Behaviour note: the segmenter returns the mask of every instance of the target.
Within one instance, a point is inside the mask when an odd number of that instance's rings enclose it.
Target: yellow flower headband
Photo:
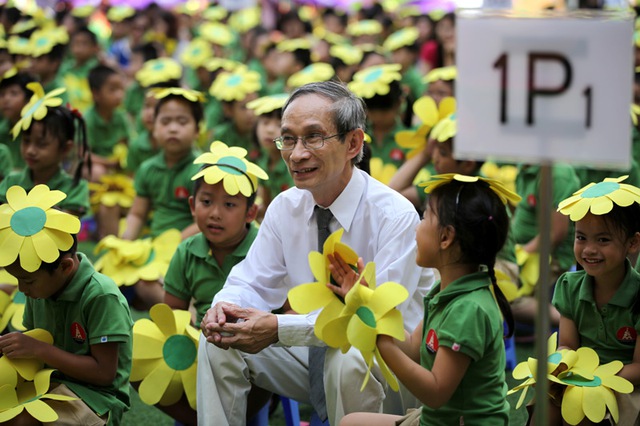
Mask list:
[[[579,221],[589,212],[595,215],[603,215],[608,213],[612,210],[614,205],[625,207],[632,205],[634,203],[640,203],[640,189],[632,185],[620,183],[629,177],[626,175],[618,178],[605,178],[602,182],[596,183],[590,183],[576,192],[570,197],[559,203],[558,210],[561,213],[569,216],[572,221]]]
[[[191,102],[197,102],[202,103],[205,99],[204,95],[200,92],[195,90],[179,87],[173,87],[169,88],[154,88],[149,92],[157,99],[161,99],[171,95],[178,96],[182,97]]]
[[[200,30],[200,37],[214,44],[222,46],[227,46],[233,42],[234,36],[232,32],[228,29],[226,25],[218,22],[207,22],[202,24]]]
[[[296,88],[304,85],[310,83],[326,81],[332,78],[336,74],[332,66],[326,63],[319,62],[307,66],[301,70],[291,75],[287,81],[287,85],[292,88]]]
[[[209,42],[201,38],[194,38],[185,49],[180,56],[183,63],[188,66],[195,69],[204,65],[213,55],[213,51]]]
[[[295,39],[291,39],[280,41],[276,46],[277,49],[282,52],[293,52],[297,50],[310,50],[312,46],[311,40],[303,38],[299,38]]]
[[[13,66],[7,70],[0,78],[0,81],[8,79],[15,76],[18,72],[18,68],[15,66]]]
[[[414,27],[408,27],[397,31],[393,33],[387,37],[383,44],[383,48],[390,52],[397,50],[405,46],[409,46],[414,44],[418,40],[419,33],[418,29]]]
[[[145,62],[142,68],[135,75],[136,80],[144,87],[148,87],[160,83],[166,82],[170,80],[179,80],[182,75],[182,69],[179,63],[173,59],[169,58],[159,58]]]
[[[48,186],[41,184],[36,186],[28,193],[21,187],[16,185],[9,188],[6,195],[7,203],[0,206],[0,266],[4,267],[12,264],[19,258],[21,268],[28,272],[33,272],[39,269],[42,262],[51,263],[59,258],[59,251],[69,250],[73,244],[72,234],[78,233],[80,229],[80,220],[73,215],[51,208],[67,197],[65,193],[57,190],[50,190]]]
[[[432,70],[423,78],[423,82],[427,83],[431,83],[439,80],[448,81],[455,80],[457,77],[457,70],[456,66],[448,66],[446,67],[436,68]]]
[[[348,35],[352,36],[371,35],[376,35],[382,33],[383,28],[380,22],[376,20],[362,20],[351,24],[347,27],[347,31]]]
[[[110,8],[107,13],[107,19],[112,22],[121,22],[128,18],[135,16],[135,10],[133,7],[125,5],[120,5],[116,6]]]
[[[251,29],[259,25],[261,18],[261,11],[259,7],[251,7],[247,8],[241,9],[233,13],[229,18],[228,22],[230,27],[236,31],[240,33],[245,33]]]
[[[241,67],[247,67],[240,62],[229,59],[223,58],[211,58],[204,63],[204,66],[208,71],[213,72],[220,69],[224,69],[226,71],[232,71]]]
[[[353,65],[358,64],[362,60],[363,54],[362,50],[357,46],[345,44],[335,45],[330,47],[329,54],[333,57],[335,57],[339,59],[347,65]]]
[[[208,21],[219,21],[227,17],[228,11],[223,7],[218,5],[216,6],[212,6],[204,10],[202,14],[202,18]]]
[[[354,74],[352,82],[348,83],[348,88],[358,96],[368,99],[376,95],[385,95],[389,93],[390,89],[389,84],[394,81],[400,81],[402,77],[400,70],[402,65],[396,64],[386,64],[368,67]]]
[[[18,22],[11,27],[10,34],[18,34],[31,30],[37,26],[36,22],[32,19],[27,19],[29,20],[22,20]]]
[[[243,148],[234,146],[230,147],[223,142],[219,141],[214,141],[210,146],[210,152],[202,154],[194,160],[194,164],[208,164],[209,166],[195,174],[191,180],[196,180],[203,176],[205,182],[212,185],[222,181],[225,191],[232,196],[240,193],[248,198],[258,189],[258,178],[268,181],[268,176],[266,172],[256,165],[246,160],[247,151]]]
[[[223,101],[231,102],[232,101],[242,101],[249,94],[257,92],[261,88],[260,75],[257,71],[249,70],[245,67],[241,67],[231,72],[224,72],[218,75],[210,88],[209,93],[217,99]]]
[[[78,7],[74,7],[71,12],[72,16],[80,18],[88,18],[94,12],[95,8],[93,5],[85,5]]]
[[[46,30],[38,30],[33,33],[30,38],[29,41],[31,48],[31,56],[35,58],[49,53],[56,45],[68,43],[69,39],[67,31],[62,27],[55,27],[57,28]]]
[[[30,40],[27,38],[16,36],[11,36],[7,42],[7,46],[9,53],[17,55],[30,55],[31,47]]]
[[[457,131],[457,122],[456,113],[454,112],[441,119],[433,128],[431,132],[430,137],[441,143],[447,141],[451,139],[456,135]]]
[[[313,29],[312,33],[314,37],[326,41],[332,45],[346,44],[348,41],[344,36],[332,32],[327,30],[321,25],[316,25]]]
[[[44,90],[40,83],[36,82],[32,82],[25,86],[34,93],[29,101],[23,108],[21,112],[21,118],[12,129],[12,133],[14,140],[20,132],[29,129],[33,120],[39,121],[45,118],[48,112],[48,107],[56,107],[62,105],[63,99],[57,96],[67,91],[65,88],[57,88],[50,92],[45,94]]]
[[[283,93],[279,94],[266,96],[259,98],[247,103],[247,108],[253,110],[255,115],[258,116],[272,112],[283,107],[290,94]]]
[[[419,186],[425,187],[425,192],[430,193],[438,187],[449,183],[454,180],[459,182],[470,183],[481,181],[486,182],[490,188],[501,200],[505,204],[509,203],[514,206],[522,199],[519,195],[509,190],[499,181],[492,179],[475,176],[468,176],[459,174],[449,173],[447,174],[433,175],[429,181],[419,184]]]

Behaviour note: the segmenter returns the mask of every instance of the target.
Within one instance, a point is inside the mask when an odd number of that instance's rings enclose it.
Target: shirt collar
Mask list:
[[[620,286],[607,304],[614,305],[625,308],[630,308],[635,301],[636,293],[636,287],[634,283],[640,281],[640,274],[632,267],[631,262],[627,259],[625,263],[626,273]],[[593,295],[594,287],[593,277],[583,272],[585,275],[585,283],[589,285],[581,285],[579,291],[579,300],[594,303],[596,302]]]
[[[200,258],[205,259],[212,258],[212,253],[208,241],[202,232],[193,237],[193,242],[188,247],[188,251]],[[255,236],[258,231],[257,225],[253,222],[249,226],[248,232],[245,237],[231,255],[240,258],[244,258],[250,248]]]
[[[356,212],[366,188],[366,180],[363,174],[366,173],[354,166],[351,179],[345,188],[333,203],[328,207],[341,227],[344,228],[345,232],[349,232],[353,222]],[[308,221],[310,221],[314,213],[314,209],[310,209]]]
[[[440,291],[440,280],[435,284],[426,297],[433,300],[434,303],[446,303],[450,300],[456,298],[462,294],[471,292],[483,288],[487,288],[491,285],[491,281],[487,272],[482,271],[467,275],[466,275],[449,284],[444,290]]]

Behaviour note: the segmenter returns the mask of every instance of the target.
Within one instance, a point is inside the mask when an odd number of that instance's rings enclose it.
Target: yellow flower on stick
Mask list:
[[[0,386],[5,385],[17,386],[19,377],[30,381],[34,380],[37,372],[43,369],[44,364],[41,360],[34,358],[10,358],[3,355],[0,359]],[[43,329],[33,329],[24,332],[25,335],[49,344],[53,344],[53,337],[49,332]]]
[[[139,319],[133,326],[133,359],[130,380],[134,382],[142,380],[139,389],[140,398],[147,404],[171,405],[179,401],[184,391],[192,408],[196,410],[196,385],[197,351],[200,331],[190,325],[191,315],[188,311],[180,310],[172,310],[167,304],[156,304],[149,311],[151,319]]]
[[[577,191],[570,197],[559,203],[558,207],[558,211],[563,214],[569,216],[572,221],[577,221],[581,219],[589,212],[595,215],[601,215],[609,213],[615,204],[621,207],[626,207],[636,202],[640,203],[640,189],[632,185],[622,183],[628,176],[625,175],[618,178],[605,178],[602,182],[589,184]]]
[[[58,259],[60,251],[65,251],[72,247],[73,241],[72,235],[80,231],[80,222],[78,218],[70,214],[51,208],[56,204],[66,198],[66,194],[58,190],[51,190],[45,185],[36,185],[28,194],[22,187],[16,185],[9,188],[6,194],[7,203],[0,206],[0,266],[9,266],[19,257],[21,267],[28,272],[34,272],[39,268],[42,262],[51,263]]]
[[[55,422],[58,418],[58,414],[47,404],[42,400],[47,399],[62,401],[66,401],[77,400],[77,398],[59,394],[46,393],[50,387],[50,379],[53,369],[45,369],[36,373],[32,381],[25,381],[17,384],[17,387],[10,384],[6,384],[0,387],[0,423],[8,421],[14,418],[20,414],[25,410],[35,419],[41,422]]]
[[[29,129],[33,120],[38,121],[44,119],[48,112],[48,107],[56,107],[62,105],[63,99],[57,96],[67,91],[65,88],[57,88],[46,94],[41,84],[37,82],[31,82],[25,86],[34,93],[27,104],[21,109],[21,118],[12,129],[13,138],[15,139],[21,131]]]
[[[340,348],[345,352],[351,345],[361,351],[370,372],[375,358],[384,376],[391,388],[397,391],[399,387],[397,380],[384,361],[376,345],[378,335],[388,335],[402,341],[405,337],[402,315],[396,307],[407,299],[408,291],[400,284],[393,282],[388,282],[376,287],[375,264],[371,262],[365,266],[358,280],[347,294],[345,300],[345,304],[341,312],[334,318],[318,317],[316,324],[316,335],[332,347]],[[361,390],[366,386],[370,375],[366,373]],[[368,286],[361,284],[364,279]]]

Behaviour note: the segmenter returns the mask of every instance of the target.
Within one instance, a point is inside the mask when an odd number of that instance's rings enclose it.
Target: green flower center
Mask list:
[[[197,349],[193,342],[186,335],[174,335],[169,337],[163,346],[163,357],[168,366],[173,369],[179,371],[185,370],[191,366],[195,361],[197,354]]]
[[[596,198],[602,196],[608,195],[608,194],[612,193],[620,188],[620,184],[616,182],[600,182],[584,191],[582,194],[582,198]]]
[[[40,208],[31,206],[32,207],[26,207],[15,212],[12,216],[10,222],[10,226],[15,233],[21,236],[26,237],[34,235],[43,229],[47,219],[46,212]]]
[[[152,71],[160,71],[164,69],[164,64],[160,63],[156,63],[151,67]]]
[[[227,85],[231,87],[240,85],[242,81],[242,79],[240,76],[236,75],[232,75],[227,81]]]
[[[368,307],[362,306],[357,309],[356,314],[366,325],[372,328],[376,328],[376,322],[374,314]]]
[[[562,354],[557,352],[553,353],[548,356],[548,362],[550,362],[554,364],[559,364],[562,359]]]
[[[363,80],[366,83],[372,83],[376,81],[380,78],[383,73],[384,72],[380,69],[375,69],[368,73]]]
[[[246,164],[240,159],[236,157],[230,156],[222,157],[217,164],[224,172],[235,175],[246,175]]]
[[[48,40],[44,38],[38,38],[36,42],[36,46],[39,47],[45,46],[48,42]]]
[[[592,380],[584,378],[584,377],[570,373],[568,373],[567,376],[562,378],[561,381],[570,385],[582,387],[597,387],[602,384],[602,380],[598,376],[594,376]]]

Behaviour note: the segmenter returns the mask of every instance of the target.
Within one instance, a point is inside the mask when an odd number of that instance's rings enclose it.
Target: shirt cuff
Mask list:
[[[313,313],[306,315],[295,315],[287,314],[277,315],[278,325],[278,334],[279,344],[285,346],[321,346],[325,344],[314,335],[314,325],[317,317],[317,313]]]

